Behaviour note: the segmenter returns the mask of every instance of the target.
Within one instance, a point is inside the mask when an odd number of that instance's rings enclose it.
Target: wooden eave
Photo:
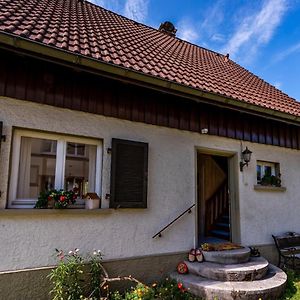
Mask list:
[[[77,69],[109,78],[119,80],[166,93],[175,95],[201,103],[205,103],[228,108],[267,118],[272,119],[291,124],[300,125],[300,117],[267,108],[262,107],[213,93],[193,88],[170,81],[125,68],[74,53],[27,39],[16,35],[9,34],[4,32],[0,32],[0,48],[16,52],[28,56],[38,58],[43,60]]]

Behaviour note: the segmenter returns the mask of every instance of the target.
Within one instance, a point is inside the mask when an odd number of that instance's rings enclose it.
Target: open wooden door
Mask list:
[[[225,240],[231,240],[230,229],[230,216],[228,186],[228,157],[210,155],[198,153],[198,213],[199,219],[198,217],[199,240],[202,241],[209,238],[213,238]]]

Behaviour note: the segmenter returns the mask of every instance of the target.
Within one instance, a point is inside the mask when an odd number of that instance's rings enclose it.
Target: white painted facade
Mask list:
[[[196,244],[196,210],[186,215],[166,231],[162,238],[152,239],[153,235],[184,210],[197,201],[196,184],[196,149],[211,149],[215,151],[226,151],[234,156],[236,169],[232,170],[236,177],[236,198],[239,202],[241,243],[247,245],[263,245],[272,243],[271,234],[289,231],[300,231],[299,177],[300,151],[246,142],[242,143],[254,152],[249,167],[240,172],[238,165],[241,147],[240,141],[231,139],[201,134],[122,120],[17,100],[1,97],[0,102],[0,119],[3,123],[6,141],[1,144],[0,161],[0,189],[2,193],[0,200],[0,235],[1,239],[0,256],[0,271],[28,268],[51,265],[55,263],[54,252],[55,248],[68,250],[77,247],[86,252],[95,248],[103,251],[105,260],[186,251]],[[149,143],[148,178],[148,209],[124,209],[112,210],[108,213],[101,213],[101,210],[93,213],[73,213],[72,210],[50,213],[44,210],[17,210],[6,209],[10,172],[13,127],[23,128],[95,138],[103,141],[102,182],[102,207],[108,207],[108,200],[104,199],[110,188],[110,156],[107,152],[112,138],[118,138]],[[256,160],[271,161],[281,164],[282,185],[286,187],[286,192],[270,192],[253,190],[256,180]]]

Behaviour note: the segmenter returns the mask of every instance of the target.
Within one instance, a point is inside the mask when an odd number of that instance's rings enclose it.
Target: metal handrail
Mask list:
[[[195,203],[187,209],[177,217],[171,222],[163,228],[152,237],[152,238],[156,238],[158,235],[158,237],[162,237],[162,232],[168,228],[170,226],[184,215],[187,213],[191,213],[191,209],[195,206]]]

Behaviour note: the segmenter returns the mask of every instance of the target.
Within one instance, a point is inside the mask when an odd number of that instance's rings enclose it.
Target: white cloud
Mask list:
[[[146,18],[147,18],[148,10],[149,0],[127,0],[125,4],[124,13],[125,16],[138,22],[142,22],[141,23],[145,22]]]
[[[242,54],[245,59],[249,58],[254,56],[260,46],[269,42],[273,35],[276,29],[281,22],[285,12],[287,10],[288,6],[287,0],[268,0],[264,2],[262,8],[255,14],[250,16],[246,16],[242,22],[238,25],[236,30],[232,37],[222,50],[223,53],[230,53],[231,56],[236,57],[240,56]]]
[[[104,0],[89,0],[89,2],[93,3],[100,6],[104,6]]]
[[[119,0],[89,0],[89,2],[91,2],[95,4],[105,8],[107,9],[115,12],[121,14],[122,12],[123,6],[122,8],[121,4]]]
[[[287,57],[295,53],[300,52],[300,43],[298,43],[288,48],[284,51],[283,51],[275,56],[274,61],[274,62],[278,62],[281,61]]]
[[[223,42],[225,41],[225,37],[224,35],[219,33],[216,33],[212,35],[210,39],[213,41],[218,42]]]
[[[209,39],[214,39],[214,41],[219,41],[223,38],[221,34],[215,34],[217,30],[216,28],[221,24],[224,19],[224,11],[223,13],[224,0],[219,0],[214,2],[214,4],[210,6],[206,10],[201,12],[201,15],[203,15],[203,20],[200,21],[195,19],[191,19],[190,17],[184,17],[178,22],[177,27],[178,29],[177,36],[184,40],[186,40],[190,42],[195,43],[199,42],[201,36],[201,45],[203,46],[205,42],[204,40],[209,36]]]
[[[209,7],[205,13],[205,17],[201,24],[200,25],[200,29],[201,31],[205,31],[207,34],[212,35],[216,32],[216,28],[223,22],[224,18],[224,1],[220,0],[216,1],[215,1],[214,5]]]
[[[282,85],[282,82],[277,81],[279,82],[274,82],[274,84],[273,84],[277,89],[281,89]]]
[[[189,20],[185,19],[178,23],[178,29],[177,36],[183,40],[190,41],[188,42],[194,43],[199,39],[199,35],[197,31],[197,29]]]

